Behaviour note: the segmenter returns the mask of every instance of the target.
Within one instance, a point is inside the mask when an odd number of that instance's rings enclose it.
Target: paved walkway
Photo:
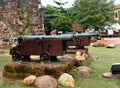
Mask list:
[[[114,38],[104,38],[100,40],[96,41],[99,42],[106,44],[120,44],[120,37],[116,37]]]

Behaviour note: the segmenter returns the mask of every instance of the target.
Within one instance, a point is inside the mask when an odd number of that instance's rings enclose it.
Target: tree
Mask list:
[[[67,12],[65,15],[63,11],[60,11],[60,9],[56,7],[50,6],[45,6],[47,7],[43,7],[43,11],[44,15],[43,13],[44,19],[45,30],[47,34],[50,34],[50,30],[51,31],[55,29],[58,31],[71,31],[72,29],[72,20],[69,16],[68,14],[67,16]]]
[[[80,23],[79,24],[84,28],[82,29],[92,28],[96,30],[101,29],[103,29],[104,24],[108,22],[112,23],[115,22],[114,17],[113,19],[114,15],[113,9],[114,7],[114,0],[75,0],[75,2],[73,8],[71,8],[71,11],[70,9],[74,22]]]
[[[54,7],[47,5],[49,6],[43,7],[43,11],[44,21],[45,30],[47,33],[47,34],[51,33],[49,32],[53,30],[52,27],[52,21],[57,18],[58,18],[60,14],[58,10],[56,8],[52,8]]]
[[[62,7],[68,3],[69,2],[61,2],[61,0],[59,1],[54,0],[53,2],[58,6],[54,8],[57,8],[61,14],[66,15],[67,15],[67,9],[66,9]]]
[[[57,18],[52,21],[52,28],[58,30],[56,31],[61,31],[65,32],[68,31],[72,31],[72,19],[68,16],[69,17],[65,16],[61,16]]]

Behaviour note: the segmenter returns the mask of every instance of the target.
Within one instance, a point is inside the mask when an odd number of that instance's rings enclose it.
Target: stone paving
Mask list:
[[[98,42],[106,44],[120,44],[120,37],[117,37],[113,38],[101,38],[103,39],[96,41]]]

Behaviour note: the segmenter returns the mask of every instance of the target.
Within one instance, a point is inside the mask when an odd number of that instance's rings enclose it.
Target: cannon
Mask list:
[[[15,61],[26,60],[30,60],[30,55],[40,55],[40,60],[45,60],[50,61],[48,60],[54,59],[57,57],[55,56],[60,56],[65,54],[68,46],[77,46],[77,48],[82,48],[80,47],[84,48],[82,47],[87,46],[90,44],[91,37],[95,37],[98,35],[95,33],[81,33],[79,34],[70,34],[54,35],[55,36],[49,35],[25,35],[18,37],[18,44],[10,49],[10,55],[12,55],[12,60]]]

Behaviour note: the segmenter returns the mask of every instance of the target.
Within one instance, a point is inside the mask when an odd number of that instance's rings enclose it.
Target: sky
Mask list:
[[[54,4],[53,0],[41,0],[41,2],[43,6],[50,5],[55,6],[55,2]],[[68,2],[64,7],[66,8],[71,7],[75,0],[61,0],[62,3],[67,2]],[[120,0],[115,0],[115,4],[120,4]],[[61,1],[59,0],[54,0],[57,1]]]
[[[115,4],[120,4],[120,0],[115,0]]]
[[[41,0],[41,2],[43,6],[50,5],[54,6],[57,5],[53,2],[54,0],[47,0],[48,1],[44,0]],[[63,3],[65,2],[69,2],[63,7],[68,8],[66,7],[71,7],[74,2],[74,0],[61,0],[62,4]],[[54,1],[60,1],[60,0],[56,0]]]

